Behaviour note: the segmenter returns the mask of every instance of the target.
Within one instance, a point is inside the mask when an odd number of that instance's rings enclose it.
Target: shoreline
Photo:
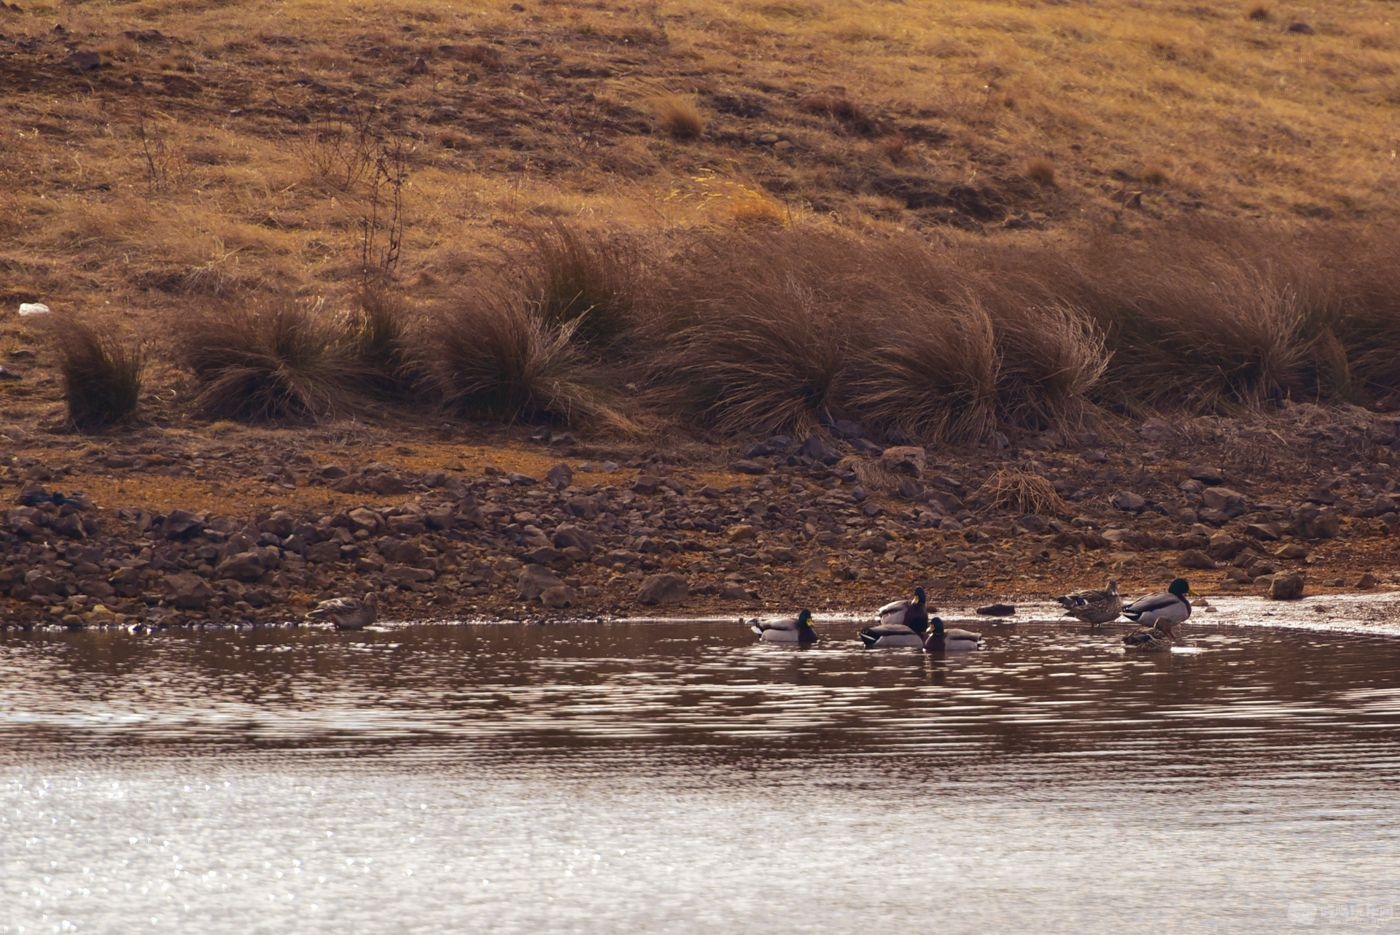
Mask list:
[[[923,583],[933,605],[1039,601],[1116,578],[1125,594],[1154,592],[1180,574],[1206,595],[1267,595],[1276,577],[1298,575],[1305,595],[1400,588],[1393,558],[1400,514],[1395,472],[1400,421],[1387,414],[1302,404],[1247,418],[1148,419],[1074,437],[1032,435],[995,450],[881,446],[864,437],[771,438],[726,448],[680,439],[664,448],[500,431],[467,435],[440,426],[338,424],[306,429],[254,429],[222,423],[188,429],[152,427],[101,437],[8,431],[22,443],[1,469],[0,618],[7,625],[118,626],[292,622],[322,598],[376,592],[383,619],[476,618],[547,620],[661,613],[744,617],[791,613],[799,606],[877,607]]]

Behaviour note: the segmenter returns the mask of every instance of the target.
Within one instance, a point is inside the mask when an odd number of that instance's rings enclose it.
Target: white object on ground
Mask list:
[[[20,316],[28,316],[48,314],[51,312],[50,308],[46,305],[42,303],[20,303],[18,311]]]

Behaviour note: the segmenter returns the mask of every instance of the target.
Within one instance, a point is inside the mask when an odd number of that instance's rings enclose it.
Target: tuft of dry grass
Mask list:
[[[1056,180],[1055,164],[1047,158],[1036,158],[1028,161],[1023,172],[1027,180],[1042,188],[1055,188]]]
[[[555,329],[570,325],[576,340],[599,349],[612,347],[624,338],[632,326],[634,298],[642,276],[643,257],[637,242],[619,235],[610,235],[557,222],[528,236],[526,253],[517,261],[522,273],[524,298],[546,325]]]
[[[429,330],[426,354],[427,379],[449,411],[460,416],[510,422],[542,423],[632,431],[637,426],[620,408],[603,373],[589,360],[576,338],[579,320],[552,322],[517,296],[498,290],[465,297],[458,305],[438,316]]]
[[[1000,469],[993,473],[977,490],[973,496],[974,500],[992,507],[1026,514],[1063,515],[1068,514],[1068,507],[1049,480],[1040,475],[1013,469]]]
[[[852,408],[864,422],[888,436],[931,442],[980,442],[990,438],[997,428],[996,391],[999,363],[992,320],[975,296],[967,295],[951,302],[927,302],[903,307],[882,322],[858,357],[848,385]]]
[[[370,284],[360,291],[342,326],[349,365],[356,371],[354,380],[363,392],[382,399],[407,399],[422,380],[416,343],[410,331],[408,306],[402,295],[381,284]]]
[[[652,106],[660,128],[673,139],[681,141],[695,140],[702,136],[706,127],[705,118],[694,99],[688,96],[677,94],[664,94],[653,100]]]
[[[128,346],[82,322],[70,319],[60,319],[47,326],[58,357],[69,424],[83,432],[100,431],[131,420],[137,412],[146,357],[140,348]]]
[[[195,387],[192,404],[205,417],[255,423],[314,421],[353,409],[352,388],[357,369],[347,353],[343,332],[320,314],[320,306],[308,306],[279,297],[200,314],[177,324],[180,361],[193,373]]]

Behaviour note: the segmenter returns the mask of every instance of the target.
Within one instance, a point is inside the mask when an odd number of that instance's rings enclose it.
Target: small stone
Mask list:
[[[996,603],[976,608],[977,615],[1002,617],[1014,615],[1016,611],[1015,605],[1003,603]]]
[[[1358,590],[1369,590],[1378,586],[1379,582],[1375,575],[1368,573],[1363,573],[1357,580],[1353,586]]]

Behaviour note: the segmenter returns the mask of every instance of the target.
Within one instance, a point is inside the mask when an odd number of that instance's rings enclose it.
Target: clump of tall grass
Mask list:
[[[206,417],[247,422],[312,421],[351,409],[356,366],[347,351],[342,330],[321,313],[319,305],[310,307],[287,299],[273,299],[195,316],[178,327],[178,347],[181,360],[193,373],[195,388],[192,405]]]
[[[643,339],[651,350],[650,370],[662,398],[685,417],[727,433],[809,432],[841,415],[846,405],[844,384],[860,351],[866,304],[882,293],[877,271],[864,266],[861,247],[839,238],[805,232],[782,232],[765,238],[738,231],[712,233],[672,262],[662,277],[666,287],[651,300],[663,313],[651,319]]]
[[[145,362],[143,349],[124,344],[84,323],[70,319],[61,319],[49,325],[49,332],[58,356],[69,424],[82,432],[99,431],[131,420],[137,411]]]
[[[864,422],[888,436],[934,442],[978,442],[989,438],[997,429],[996,392],[999,359],[992,320],[975,296],[967,295],[956,301],[912,303],[880,321],[867,347],[859,354],[848,385],[852,408]]]
[[[678,94],[667,94],[657,97],[653,102],[653,108],[661,129],[673,139],[684,141],[696,139],[703,135],[706,124],[704,116],[692,98]]]
[[[381,285],[369,285],[361,290],[343,322],[343,338],[349,364],[355,372],[354,380],[368,395],[383,399],[406,399],[421,382],[422,374],[414,339],[409,330],[409,313],[403,297]]]
[[[583,425],[629,431],[637,427],[618,404],[604,374],[576,341],[579,320],[552,321],[538,308],[507,291],[484,292],[467,298],[436,318],[428,333],[425,365],[428,382],[448,410],[456,415],[510,422],[540,422],[570,426]]]
[[[519,263],[523,271],[523,294],[544,324],[555,331],[569,325],[575,343],[581,342],[602,350],[619,343],[632,325],[634,296],[642,275],[643,256],[637,243],[626,238],[556,223],[531,235]]]

